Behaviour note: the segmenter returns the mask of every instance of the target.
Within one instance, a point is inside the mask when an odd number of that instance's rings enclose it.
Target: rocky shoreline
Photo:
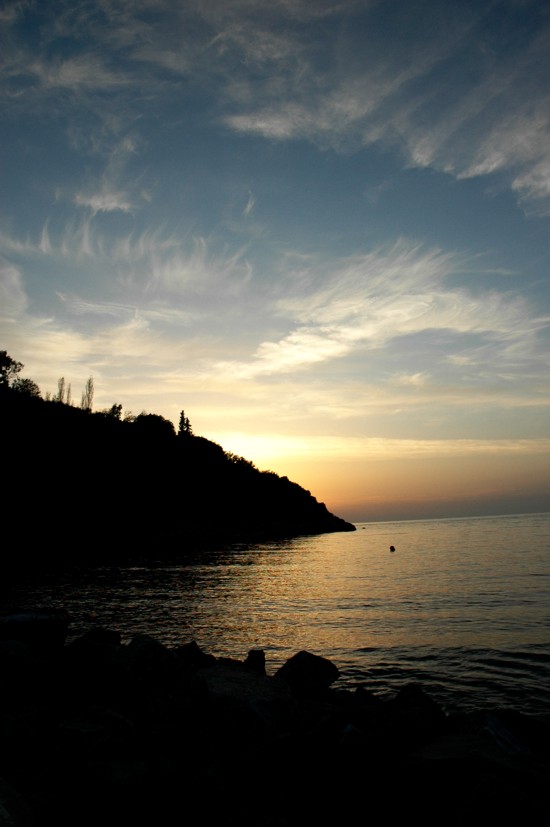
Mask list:
[[[12,827],[139,825],[238,825],[242,827],[289,827],[359,823],[420,823],[424,825],[550,824],[550,720],[505,709],[449,715],[416,683],[406,686],[390,699],[381,700],[364,685],[352,691],[331,688],[339,676],[337,665],[310,652],[298,652],[273,675],[267,674],[264,652],[252,649],[243,660],[217,657],[200,649],[193,641],[171,648],[144,634],[123,644],[117,631],[95,627],[69,643],[67,615],[41,610],[0,617],[1,698],[0,825]]]

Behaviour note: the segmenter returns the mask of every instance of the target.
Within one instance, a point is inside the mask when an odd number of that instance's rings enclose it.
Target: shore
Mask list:
[[[527,716],[509,709],[449,714],[417,684],[407,685],[392,698],[381,700],[365,685],[351,691],[331,688],[339,676],[338,665],[307,651],[298,652],[271,676],[262,650],[251,650],[243,659],[222,658],[201,650],[193,641],[171,648],[144,634],[123,645],[117,630],[94,628],[67,644],[69,622],[63,613],[39,611],[0,617],[1,694],[0,823],[16,827],[116,825],[239,825],[243,827],[290,827],[352,823],[420,823],[424,825],[549,824],[550,724],[548,718]]]

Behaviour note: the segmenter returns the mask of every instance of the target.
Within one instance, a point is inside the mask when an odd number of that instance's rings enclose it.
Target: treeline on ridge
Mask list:
[[[160,558],[215,543],[260,541],[301,535],[354,530],[354,526],[329,512],[308,490],[271,471],[259,471],[252,462],[224,450],[220,445],[193,433],[189,420],[182,410],[177,434],[172,422],[159,415],[146,413],[122,418],[122,405],[92,413],[90,395],[77,407],[59,399],[43,399],[33,380],[19,380],[19,370],[8,370],[13,361],[5,351],[0,351],[0,424],[4,444],[6,491],[3,503],[13,545],[5,548],[4,555],[45,563],[113,559],[143,553]]]

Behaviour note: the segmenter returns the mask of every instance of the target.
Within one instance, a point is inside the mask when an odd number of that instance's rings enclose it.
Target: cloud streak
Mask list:
[[[491,15],[461,13],[451,6],[449,17],[454,24],[443,28],[431,26],[432,36],[424,34],[418,41],[400,41],[400,19],[394,18],[397,47],[384,56],[365,49],[362,63],[353,58],[345,63],[335,61],[336,71],[319,74],[310,53],[302,49],[303,68],[298,82],[269,92],[274,81],[265,82],[260,95],[251,96],[245,111],[227,114],[226,123],[237,132],[258,134],[272,140],[307,139],[324,146],[346,149],[380,143],[400,149],[408,164],[441,170],[463,179],[506,171],[509,185],[534,210],[545,213],[548,207],[548,170],[550,162],[550,100],[546,81],[550,72],[550,30],[526,32],[510,61],[510,52],[500,49],[488,29],[492,24]],[[365,41],[369,43],[370,29],[376,22],[363,19]],[[286,67],[281,57],[273,66],[284,74]]]
[[[445,359],[452,361],[455,337],[474,336],[491,343],[493,365],[515,363],[533,352],[534,337],[548,325],[547,317],[537,318],[522,298],[493,291],[475,297],[463,289],[449,288],[444,281],[460,263],[451,256],[435,251],[424,251],[400,243],[385,254],[381,251],[342,262],[335,262],[320,287],[315,280],[319,278],[318,267],[299,277],[308,287],[303,295],[288,296],[278,302],[276,312],[293,323],[293,329],[276,341],[264,341],[258,347],[252,359],[246,362],[220,362],[217,369],[242,378],[295,372],[329,360],[342,358],[355,352],[382,348],[392,341],[407,337],[408,348],[414,348],[413,337],[427,332],[440,331],[444,334]],[[475,345],[478,360],[480,345]]]
[[[549,203],[550,133],[550,98],[547,81],[550,71],[550,28],[531,0],[521,9],[502,3],[475,12],[459,4],[421,3],[417,15],[399,4],[391,4],[385,16],[377,3],[270,4],[269,9],[248,2],[199,4],[189,1],[179,5],[142,2],[136,7],[103,2],[99,14],[93,3],[64,4],[41,24],[42,53],[37,56],[12,32],[7,41],[5,75],[12,93],[24,107],[29,77],[35,83],[33,107],[42,93],[57,113],[73,111],[73,126],[84,141],[85,123],[74,124],[75,103],[83,103],[96,120],[89,146],[106,146],[139,123],[139,101],[173,99],[174,94],[194,95],[213,83],[218,92],[208,103],[232,131],[261,135],[270,140],[306,139],[323,147],[350,150],[381,143],[402,152],[405,163],[444,171],[460,179],[506,173],[508,185],[529,210],[545,215]],[[96,210],[129,209],[131,203],[118,187],[77,196],[78,202]],[[512,45],[502,46],[498,38],[503,17],[517,29]],[[6,20],[25,19],[27,6],[14,4]],[[541,25],[519,26],[513,14],[529,15]],[[68,43],[81,50],[70,54]],[[61,95],[74,94],[72,102]]]
[[[250,452],[270,452],[274,458],[279,454],[300,459],[311,455],[319,460],[334,459],[356,459],[360,457],[376,460],[380,459],[399,458],[403,461],[413,458],[435,459],[493,456],[545,455],[550,454],[550,439],[481,440],[471,439],[454,439],[428,440],[373,438],[309,437],[305,435],[298,438],[282,436],[274,437],[261,434],[256,436],[237,432],[229,432],[224,435],[230,442],[243,444],[248,443]],[[253,447],[256,440],[258,448]]]

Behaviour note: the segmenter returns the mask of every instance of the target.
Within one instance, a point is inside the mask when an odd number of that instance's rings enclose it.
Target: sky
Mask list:
[[[352,521],[550,511],[550,4],[536,0],[269,0],[36,0],[9,0],[0,6],[1,56],[0,347],[25,366],[21,375],[36,380],[43,395],[54,394],[62,376],[78,405],[88,377],[94,380],[94,411],[122,403],[125,414],[158,413],[177,424],[183,409],[196,434],[302,485],[336,514]]]

